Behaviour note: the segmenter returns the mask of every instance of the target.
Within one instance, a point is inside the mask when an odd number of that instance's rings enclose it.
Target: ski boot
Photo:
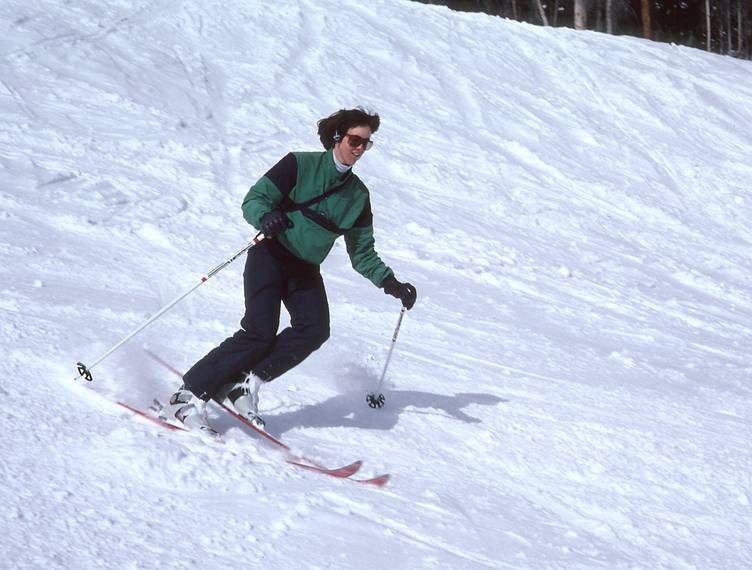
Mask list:
[[[166,421],[175,423],[189,430],[198,432],[213,438],[218,438],[219,434],[209,425],[206,412],[206,403],[197,397],[189,390],[181,385],[180,389],[171,396],[168,404],[163,406],[159,412],[159,417]]]
[[[220,389],[215,398],[218,402],[224,405],[253,424],[258,429],[265,430],[265,421],[258,415],[259,389],[265,382],[250,372],[241,382],[229,383],[225,385]]]

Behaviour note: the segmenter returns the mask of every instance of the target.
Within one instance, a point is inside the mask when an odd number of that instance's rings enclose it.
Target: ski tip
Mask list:
[[[353,475],[360,469],[362,462],[358,461],[343,467],[331,469],[313,463],[303,458],[287,458],[286,462],[302,469],[319,473],[333,477],[345,479],[350,477]]]
[[[360,459],[350,464],[335,471],[341,473],[343,477],[348,477],[354,475],[362,467],[363,463]]]
[[[391,480],[391,475],[385,474],[380,476],[365,480],[358,480],[359,483],[365,484],[378,487],[383,487]]]

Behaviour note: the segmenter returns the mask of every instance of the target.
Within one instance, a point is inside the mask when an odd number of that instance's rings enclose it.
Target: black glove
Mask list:
[[[404,307],[409,310],[414,306],[416,300],[417,294],[415,287],[409,283],[401,283],[392,275],[388,275],[383,281],[381,285],[385,293],[401,300]]]
[[[291,221],[284,213],[275,210],[264,214],[261,219],[260,226],[261,231],[266,238],[272,238],[289,228],[294,227]]]

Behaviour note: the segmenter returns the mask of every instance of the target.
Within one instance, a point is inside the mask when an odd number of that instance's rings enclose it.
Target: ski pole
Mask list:
[[[255,236],[253,240],[242,249],[203,276],[199,282],[162,308],[155,314],[145,322],[102,355],[92,364],[88,366],[81,362],[77,362],[77,368],[79,375],[89,381],[93,380],[91,370],[136,335],[163,315],[170,309],[187,296],[231,263],[241,255],[262,241],[265,237],[260,233]]]
[[[371,408],[382,408],[385,402],[385,396],[380,391],[383,382],[386,375],[387,370],[393,351],[401,325],[404,316],[407,309],[403,306],[401,310],[397,325],[394,332],[383,371],[375,392],[369,393],[365,399]]]

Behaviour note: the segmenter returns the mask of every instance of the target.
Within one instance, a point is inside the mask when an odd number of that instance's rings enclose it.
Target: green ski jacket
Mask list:
[[[316,265],[322,264],[339,235],[344,235],[347,249],[353,268],[377,286],[381,286],[384,278],[393,273],[375,253],[371,207],[368,189],[352,171],[340,175],[334,164],[333,150],[324,152],[301,152],[289,153],[267,172],[247,193],[242,206],[244,218],[254,227],[259,228],[261,219],[269,211],[278,210],[285,212],[294,226],[275,237],[278,242],[300,259]]]

